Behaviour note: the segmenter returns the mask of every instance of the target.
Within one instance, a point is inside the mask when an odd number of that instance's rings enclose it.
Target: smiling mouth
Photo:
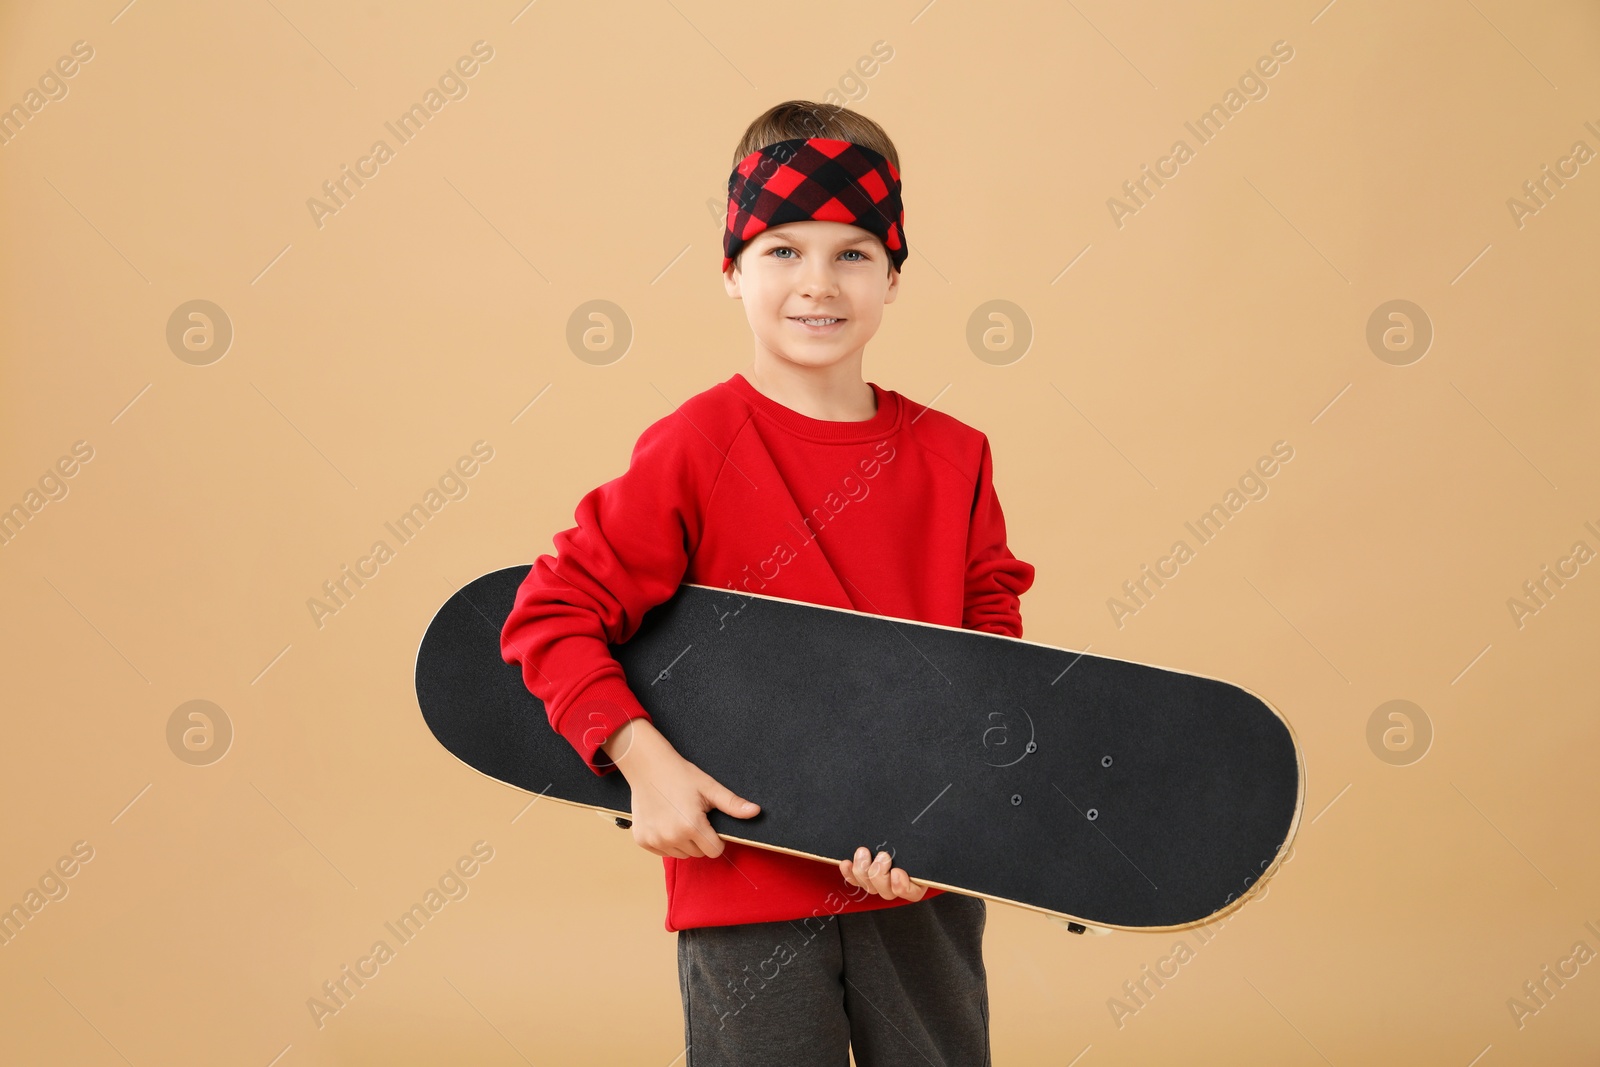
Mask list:
[[[835,323],[845,321],[844,319],[837,317],[821,317],[817,318],[799,317],[791,317],[792,321],[796,321],[806,325],[815,326],[822,326],[831,325]]]

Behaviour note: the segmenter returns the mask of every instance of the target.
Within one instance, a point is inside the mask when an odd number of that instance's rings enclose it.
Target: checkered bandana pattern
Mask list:
[[[747,155],[729,176],[723,268],[726,272],[741,248],[763,230],[790,222],[813,220],[844,222],[867,230],[881,239],[897,272],[907,257],[899,170],[891,161],[869,147],[849,141],[814,137],[780,141]]]

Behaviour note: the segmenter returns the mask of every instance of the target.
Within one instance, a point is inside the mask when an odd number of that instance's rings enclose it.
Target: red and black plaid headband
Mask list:
[[[725,272],[744,245],[765,229],[791,222],[814,220],[842,222],[868,230],[882,241],[897,272],[907,257],[899,168],[872,148],[844,140],[813,137],[780,141],[748,154],[730,174],[723,268]]]

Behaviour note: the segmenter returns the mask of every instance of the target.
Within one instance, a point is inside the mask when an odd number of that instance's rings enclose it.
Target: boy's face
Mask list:
[[[886,248],[876,236],[863,229],[840,222],[809,220],[789,223],[763,231],[746,245],[738,262],[725,272],[725,286],[730,297],[742,300],[759,350],[809,368],[830,366],[859,356],[880,325],[884,305],[897,297],[899,272],[892,270]],[[806,325],[799,319],[820,317],[840,320],[825,326]]]

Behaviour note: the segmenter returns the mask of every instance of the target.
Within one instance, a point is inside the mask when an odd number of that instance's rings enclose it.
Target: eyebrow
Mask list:
[[[776,241],[791,241],[795,239],[791,231],[777,232],[772,229],[767,229],[757,236],[756,240],[767,238]],[[866,230],[858,237],[842,243],[841,247],[847,247],[864,242],[870,242],[876,240],[876,236]]]

